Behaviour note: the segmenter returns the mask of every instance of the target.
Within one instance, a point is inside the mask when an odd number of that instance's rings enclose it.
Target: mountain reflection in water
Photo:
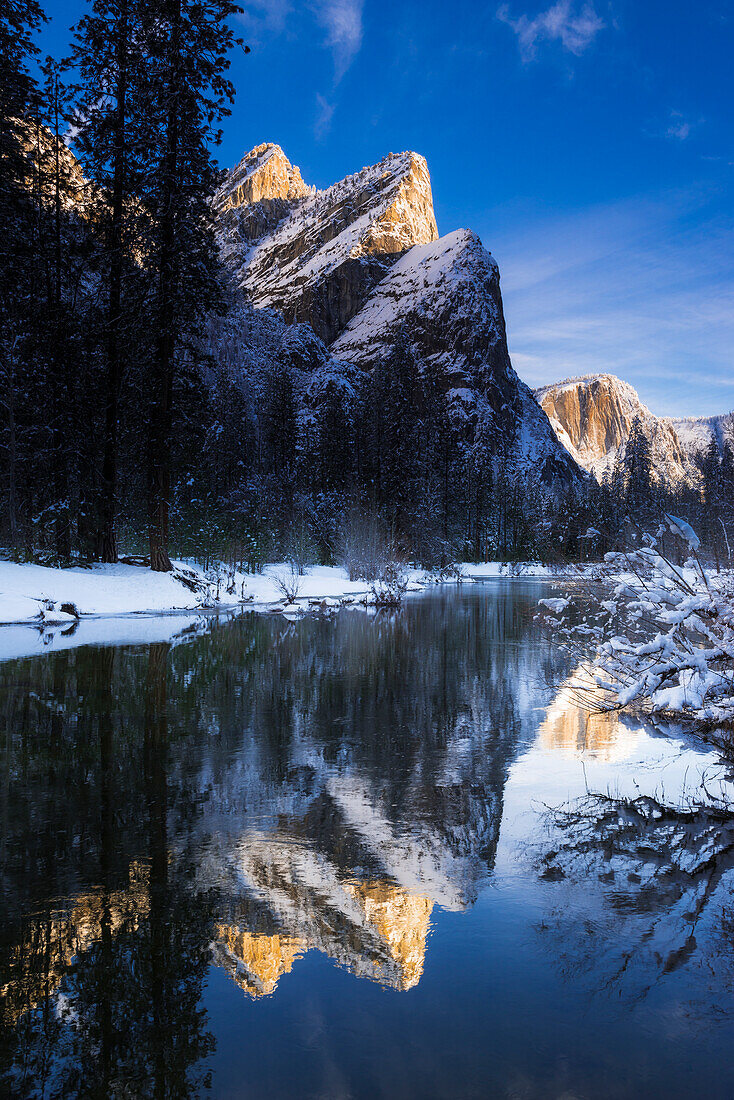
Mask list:
[[[369,987],[444,1004],[469,1032],[491,1010],[489,985],[478,1004],[462,1001],[461,985],[437,987],[425,978],[433,953],[439,970],[455,913],[481,913],[496,871],[501,824],[510,838],[502,867],[526,826],[513,810],[505,827],[507,792],[538,768],[549,773],[576,756],[609,765],[634,753],[644,735],[632,726],[580,715],[563,684],[572,672],[570,658],[534,623],[533,610],[543,585],[508,583],[432,594],[410,601],[399,614],[372,618],[358,611],[289,624],[276,617],[249,615],[227,622],[209,621],[201,633],[145,647],[83,647],[0,665],[2,712],[0,983],[2,994],[0,1072],[6,1093],[19,1096],[151,1096],[238,1095],[239,1042],[228,1041],[220,1012],[256,1012],[244,1029],[270,1026],[251,1095],[453,1095],[430,1068],[440,1050],[423,1051],[414,1085],[405,1085],[407,1047],[393,1086],[349,1071],[350,1085],[288,1079],[287,1062],[300,1063],[291,1047],[276,1055],[290,995],[330,984],[314,961],[319,958],[358,978],[365,1005]],[[465,1081],[454,1095],[475,1095],[478,1047],[467,1038]],[[505,1049],[501,1095],[512,1094]],[[417,1084],[423,1072],[433,1074],[430,1088]]]

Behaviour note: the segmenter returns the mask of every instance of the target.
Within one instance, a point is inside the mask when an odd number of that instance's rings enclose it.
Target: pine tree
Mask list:
[[[30,164],[26,143],[25,123],[37,93],[37,85],[29,70],[29,63],[39,52],[32,37],[46,19],[41,7],[35,0],[4,0],[0,13],[0,291],[6,290],[5,281],[13,276],[13,269],[17,258],[14,250],[18,244],[18,223],[27,208],[30,191]]]
[[[155,338],[151,366],[148,430],[148,502],[151,569],[164,572],[172,569],[168,549],[171,488],[171,440],[177,372],[186,356],[196,355],[196,338],[207,312],[223,308],[210,203],[217,176],[209,147],[221,139],[217,127],[234,98],[234,88],[226,76],[228,52],[236,41],[227,19],[240,10],[231,0],[154,0],[146,5],[145,45],[149,56],[148,131],[150,173],[145,195],[154,225],[145,264],[155,275]]]
[[[374,369],[372,392],[372,410],[375,426],[376,494],[378,504],[386,509],[389,522],[404,535],[409,527],[409,510],[414,499],[417,468],[417,417],[418,379],[416,363],[406,333],[400,333],[389,353]]]
[[[28,153],[28,114],[37,95],[37,85],[30,72],[29,63],[39,53],[32,37],[45,21],[45,15],[36,0],[5,0],[0,10],[0,317],[0,403],[3,409],[4,477],[8,527],[7,534],[12,550],[17,550],[20,537],[19,502],[19,469],[20,455],[19,424],[24,383],[23,354],[31,318],[29,303],[33,264],[30,243],[32,239],[32,165]]]
[[[102,276],[105,298],[105,331],[104,428],[101,495],[98,519],[99,556],[104,563],[117,561],[116,519],[118,507],[119,415],[120,390],[125,362],[123,348],[130,345],[137,297],[134,288],[125,293],[125,286],[135,281],[136,249],[143,214],[139,197],[145,192],[145,164],[144,120],[148,112],[143,30],[144,5],[138,0],[94,0],[91,11],[76,25],[73,61],[80,75],[77,98],[75,143],[87,172],[98,186],[95,221],[102,233]]]
[[[68,90],[62,80],[62,64],[48,56],[41,67],[44,79],[36,111],[36,148],[34,154],[37,189],[39,232],[38,260],[44,273],[43,316],[35,325],[36,372],[44,375],[50,431],[48,459],[50,497],[47,502],[46,515],[52,526],[55,558],[67,562],[72,555],[74,514],[72,492],[76,411],[74,401],[80,315],[74,299],[78,274],[76,262],[83,232],[74,206],[80,198],[73,164],[63,140],[69,114]]]
[[[635,511],[649,508],[652,486],[652,464],[649,440],[643,429],[641,418],[637,415],[632,422],[629,436],[624,449],[624,471],[625,497],[628,509]]]

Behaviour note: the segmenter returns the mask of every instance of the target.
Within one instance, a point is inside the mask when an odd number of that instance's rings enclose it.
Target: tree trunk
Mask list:
[[[117,79],[115,125],[110,262],[107,328],[107,365],[104,449],[102,467],[102,508],[100,559],[107,563],[117,562],[118,556],[116,529],[117,496],[118,413],[118,403],[121,374],[120,350],[121,294],[123,258],[122,247],[122,225],[124,213],[126,100],[127,84],[127,37],[128,33],[127,0],[122,0],[117,28],[116,57]]]
[[[68,561],[71,555],[71,524],[67,459],[68,442],[65,431],[67,412],[63,381],[64,367],[62,351],[65,344],[65,324],[62,318],[62,271],[60,133],[59,87],[58,76],[54,76],[53,88],[54,144],[54,221],[55,231],[54,254],[54,345],[53,350],[55,403],[53,432],[55,479],[55,509],[54,532],[56,556],[60,561]]]
[[[171,409],[175,347],[175,319],[176,275],[175,246],[179,159],[179,63],[181,24],[181,0],[173,0],[172,11],[170,84],[167,90],[169,107],[166,125],[166,144],[161,183],[161,241],[159,261],[158,320],[158,337],[156,343],[154,393],[151,414],[149,442],[149,536],[151,569],[155,571],[170,571],[172,567],[168,551],[171,468]]]
[[[9,373],[7,393],[8,425],[8,510],[10,547],[14,554],[18,548],[17,497],[17,480],[16,476],[17,458],[17,444],[15,410],[15,349],[17,342],[17,337],[13,342],[9,358]]]

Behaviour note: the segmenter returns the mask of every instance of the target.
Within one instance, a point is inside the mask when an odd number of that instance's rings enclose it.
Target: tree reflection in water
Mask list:
[[[734,894],[734,804],[731,785],[723,765],[698,790],[673,803],[663,797],[639,793],[628,798],[594,792],[546,813],[552,847],[541,856],[539,866],[543,879],[569,884],[544,931],[565,972],[578,981],[585,979],[591,991],[633,1002],[645,999],[655,987],[688,964],[717,977],[716,988],[722,989],[722,972],[731,971],[724,986],[733,987],[734,965],[731,949],[731,917]],[[569,912],[583,927],[583,934],[569,934]],[[704,1014],[711,1017],[711,1004]]]
[[[493,867],[508,768],[533,735],[549,684],[567,672],[565,656],[536,634],[530,604],[500,590],[494,599],[461,599],[455,594],[412,602],[400,614],[372,619],[358,612],[291,625],[259,615],[207,626],[205,632],[173,647],[81,648],[0,666],[4,776],[1,798],[3,912],[0,921],[0,971],[3,995],[1,1062],[5,1091],[22,1096],[193,1096],[205,1086],[213,1041],[202,1005],[203,982],[213,960],[250,996],[267,996],[306,950],[319,950],[355,974],[404,991],[420,981],[431,915],[436,905],[457,910],[471,904]]]
[[[2,972],[4,977],[2,1032],[4,1082],[9,1096],[196,1096],[204,1079],[199,1067],[214,1043],[199,1001],[209,960],[210,899],[192,890],[184,875],[169,869],[170,844],[167,781],[168,728],[166,690],[168,646],[153,645],[148,652],[143,707],[142,740],[131,746],[116,706],[115,649],[104,649],[67,657],[75,683],[61,690],[57,670],[53,682],[58,694],[41,697],[50,714],[51,739],[45,753],[36,737],[45,728],[22,727],[18,763],[47,780],[59,796],[58,765],[67,766],[66,803],[55,802],[53,819],[44,820],[42,834],[12,832],[15,889],[22,865],[54,865],[57,890],[61,875],[68,875],[65,893],[82,872],[93,878],[92,860],[98,865],[97,886],[64,900],[53,895],[37,903],[31,916],[16,912],[16,919],[3,928]],[[121,789],[134,782],[135,803],[120,802]],[[83,745],[84,767],[78,770],[74,760],[76,747]],[[81,702],[72,719],[69,703],[73,693]],[[120,856],[127,862],[126,882],[120,883]],[[134,770],[129,748],[137,748],[138,765]],[[70,719],[75,737],[67,736],[64,719]]]

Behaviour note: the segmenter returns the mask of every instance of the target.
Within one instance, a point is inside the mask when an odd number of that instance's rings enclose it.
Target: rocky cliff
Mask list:
[[[229,172],[215,196],[214,204],[219,214],[231,209],[250,206],[259,202],[275,200],[294,201],[309,194],[309,189],[303,181],[298,167],[291,165],[278,145],[267,143],[256,147],[244,156],[235,169]]]
[[[699,475],[695,462],[695,448],[681,439],[673,421],[655,415],[644,405],[631,385],[610,374],[598,374],[568,380],[536,390],[535,395],[547,415],[560,441],[579,465],[593,473],[599,480],[612,469],[619,453],[623,453],[633,423],[637,418],[650,443],[654,477],[668,488],[683,484],[698,485]]]
[[[558,441],[543,410],[513,370],[508,353],[498,266],[476,235],[463,229],[439,238],[434,212],[430,177],[425,159],[414,152],[395,153],[322,191],[309,189],[278,146],[262,145],[250,152],[222,183],[216,199],[222,254],[235,279],[256,308],[277,310],[289,324],[305,322],[328,349],[331,376],[338,374],[339,364],[370,370],[398,341],[407,339],[421,371],[430,371],[445,394],[454,423],[470,432],[481,420],[484,436],[494,453],[504,455],[546,483],[569,482],[582,476],[575,461]]]
[[[497,440],[512,443],[512,455],[536,466],[542,480],[574,477],[574,467],[557,444],[546,416],[513,370],[508,352],[498,265],[476,235],[467,230],[458,230],[430,243],[413,247],[393,265],[364,305],[332,345],[331,351],[340,359],[369,368],[388,353],[401,335],[405,336],[422,369],[442,379],[453,422],[482,420]]]
[[[722,414],[708,417],[669,418],[669,421],[686,453],[694,458],[704,452],[714,439],[720,448],[723,446],[726,432],[726,424],[729,418],[728,414]]]
[[[414,153],[391,154],[373,167],[367,168],[320,192],[306,187],[297,168],[291,166],[278,146],[264,145],[247,154],[222,185],[214,202],[222,217],[223,250],[239,282],[256,306],[277,308],[288,321],[306,321],[328,344],[362,305],[374,284],[383,276],[392,259],[415,244],[433,240],[438,236],[426,160]]]

